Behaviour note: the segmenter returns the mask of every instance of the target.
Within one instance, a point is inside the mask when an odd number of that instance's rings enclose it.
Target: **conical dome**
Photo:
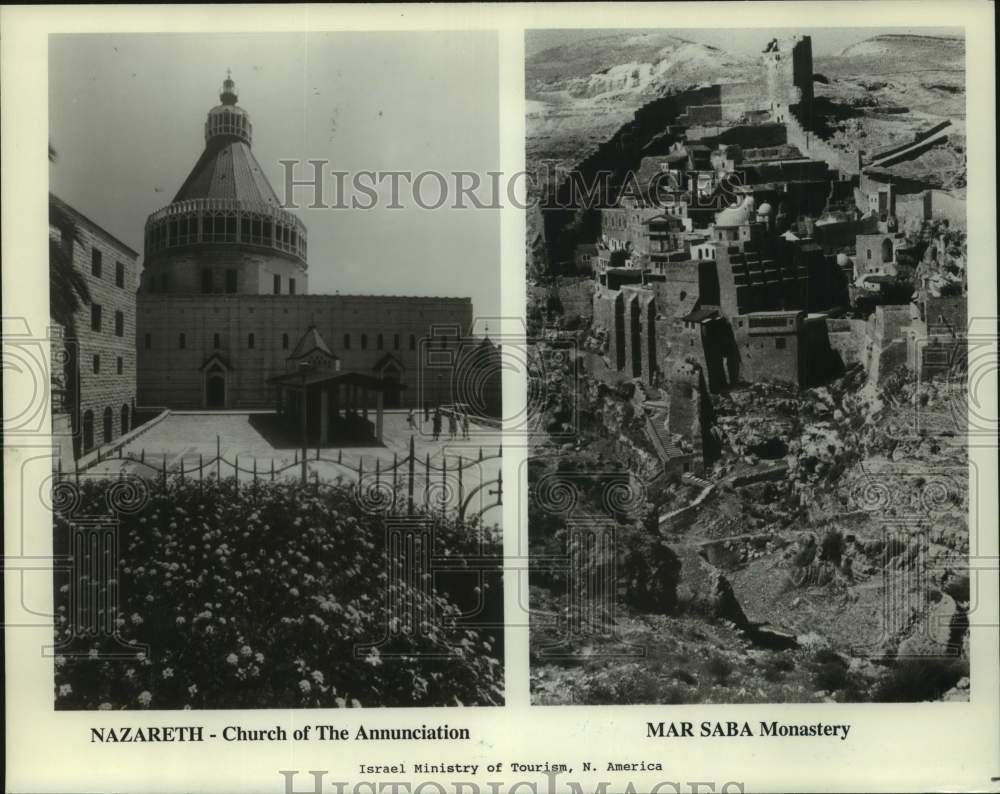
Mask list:
[[[170,204],[149,216],[146,224],[144,269],[141,287],[142,291],[267,293],[293,291],[305,292],[307,234],[303,223],[284,209],[251,150],[252,128],[248,112],[237,105],[238,97],[235,83],[228,73],[219,96],[221,103],[210,110],[205,124],[205,148]],[[215,274],[219,262],[226,263],[225,273]]]

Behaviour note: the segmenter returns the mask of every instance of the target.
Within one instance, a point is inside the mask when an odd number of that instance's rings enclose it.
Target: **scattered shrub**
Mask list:
[[[958,659],[932,657],[923,659],[900,659],[876,687],[873,699],[877,702],[918,702],[938,699],[956,684],[960,678],[968,675],[968,665],[966,661]]]

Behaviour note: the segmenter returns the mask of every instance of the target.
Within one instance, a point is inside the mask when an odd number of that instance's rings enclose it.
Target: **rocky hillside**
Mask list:
[[[746,73],[755,71],[754,60],[731,55],[720,49],[679,38],[664,32],[624,31],[569,38],[567,31],[548,31],[539,33],[554,44],[528,54],[525,61],[527,112],[527,158],[529,169],[541,159],[551,159],[569,168],[631,118],[640,106],[670,90],[744,79]]]
[[[643,396],[633,383],[599,369],[600,338],[582,335],[576,366],[568,358],[543,391],[556,397],[539,406],[545,420],[532,439],[531,487],[558,471],[573,477],[627,467],[641,483],[645,510],[619,518],[619,594],[623,598],[614,633],[580,638],[558,658],[545,658],[567,604],[563,580],[534,577],[532,637],[534,699],[541,703],[635,703],[967,700],[969,580],[962,561],[969,551],[966,389],[963,377],[929,379],[920,385],[899,369],[875,392],[857,366],[828,386],[800,391],[776,384],[755,384],[718,397],[715,408],[722,455],[707,477],[716,485],[697,513],[678,522],[662,520],[695,497],[691,484],[657,482],[655,460],[642,436]],[[564,554],[566,516],[533,506],[528,522],[533,553]],[[580,422],[573,442],[549,435],[567,430],[567,382],[574,383]],[[645,659],[624,660],[631,648],[646,647]]]
[[[915,159],[884,169],[898,183],[908,180],[931,187],[962,189],[965,183],[965,48],[963,39],[936,36],[882,35],[851,45],[836,56],[815,58],[813,71],[822,77],[814,85],[821,119],[835,146],[860,148],[868,155],[912,139],[915,133],[945,120],[952,122],[947,144],[927,151]]]
[[[527,111],[526,157],[529,171],[546,159],[569,169],[631,118],[636,109],[664,93],[694,86],[758,80],[759,60],[673,36],[665,32],[633,31],[580,33],[572,31],[542,31],[529,44],[525,67]],[[881,35],[852,45],[836,55],[815,57],[817,121],[835,145],[875,152],[911,138],[915,132],[947,118],[956,126],[948,144],[889,170],[894,176],[926,181],[930,185],[959,188],[964,182],[965,50],[962,38],[906,35]]]

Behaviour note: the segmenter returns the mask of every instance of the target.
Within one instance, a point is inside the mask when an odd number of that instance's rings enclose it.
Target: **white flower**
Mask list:
[[[145,707],[149,705],[152,699],[152,694],[148,691],[144,691],[139,694],[137,699],[140,704]]]
[[[226,658],[227,662],[232,665],[237,665],[239,660],[235,653],[230,653]]]
[[[173,669],[167,666],[162,672],[163,678],[168,679],[173,677],[174,673]]]
[[[98,709],[101,710],[112,710],[112,704],[107,702],[104,702],[99,705]]]
[[[72,694],[72,689],[71,685],[67,683],[59,686],[58,692],[60,697],[64,697]]]
[[[298,685],[301,692],[305,694],[310,692],[312,687],[309,681],[305,679],[301,679]]]
[[[317,670],[313,670],[311,674],[311,678],[318,684],[323,684],[324,680],[323,672]]]

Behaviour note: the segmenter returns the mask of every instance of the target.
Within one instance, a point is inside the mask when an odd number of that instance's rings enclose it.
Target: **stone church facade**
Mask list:
[[[482,366],[482,339],[468,339],[474,321],[471,298],[308,294],[308,231],[301,221],[283,208],[253,154],[250,116],[238,104],[235,83],[227,76],[218,105],[210,110],[205,125],[205,149],[172,202],[147,218],[144,267],[137,297],[137,397],[142,406],[184,409],[237,409],[274,408],[277,396],[267,380],[286,372],[287,359],[301,338],[315,327],[341,362],[341,369],[386,381],[385,407],[418,407],[456,402],[498,406],[500,389],[499,366],[495,377],[475,381],[491,395],[461,393],[463,365]]]

